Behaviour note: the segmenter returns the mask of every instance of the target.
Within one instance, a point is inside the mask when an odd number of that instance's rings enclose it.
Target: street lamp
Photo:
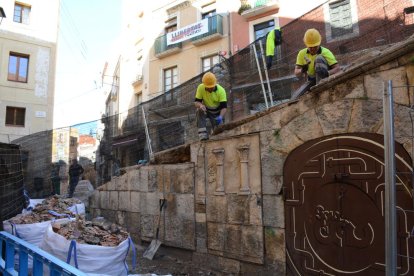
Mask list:
[[[6,17],[5,13],[2,7],[0,7],[0,18],[1,16],[0,25],[2,21],[4,17],[5,19]]]

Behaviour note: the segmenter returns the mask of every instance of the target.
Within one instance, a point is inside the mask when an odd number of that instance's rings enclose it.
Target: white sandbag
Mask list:
[[[34,245],[39,246],[42,241],[45,232],[46,232],[47,228],[51,223],[51,221],[46,221],[37,223],[29,224],[14,224],[9,221],[4,221],[3,226],[5,231],[18,237]]]
[[[82,215],[86,214],[85,213],[85,205],[84,203],[80,203],[69,207],[68,210],[75,214]]]
[[[130,237],[115,247],[111,247],[76,243],[75,241],[69,241],[64,237],[54,232],[51,225],[49,225],[43,237],[43,241],[39,247],[44,250],[65,262],[67,262],[70,257],[69,264],[76,267],[80,270],[92,276],[102,276],[106,275],[111,276],[126,276],[128,272],[128,267],[126,263],[126,259],[130,246],[135,253],[135,249]],[[135,256],[133,256],[133,260],[135,260]]]

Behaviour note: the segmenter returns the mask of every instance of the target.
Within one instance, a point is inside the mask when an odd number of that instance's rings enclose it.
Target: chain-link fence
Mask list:
[[[18,145],[0,143],[0,223],[4,220],[8,219],[21,212],[24,205],[23,180],[23,173],[21,163],[20,149]]]
[[[51,180],[58,174],[61,182],[60,193],[66,193],[68,182],[67,174],[71,159],[76,158],[85,169],[83,178],[88,179],[96,187],[110,180],[112,176],[121,173],[120,168],[147,162],[150,158],[149,147],[154,152],[158,152],[198,140],[195,118],[194,98],[197,86],[201,83],[202,73],[186,82],[150,100],[132,108],[127,112],[104,117],[99,120],[78,125],[34,134],[12,141],[22,147],[22,163],[25,175],[25,184],[31,195],[42,196],[56,192]],[[262,53],[265,46],[264,38],[257,40],[227,59],[221,56],[221,62],[212,68],[218,79],[218,83],[226,89],[228,98],[228,111],[226,115],[226,122],[235,121],[290,99],[291,95],[305,80],[299,79],[293,74],[297,52],[303,48],[303,35],[308,28],[317,28],[323,36],[322,45],[327,47],[337,56],[340,66],[344,67],[356,61],[362,55],[371,51],[405,39],[413,33],[412,17],[408,18],[404,12],[395,7],[409,6],[409,0],[393,0],[380,7],[386,17],[378,19],[367,18],[358,22],[358,27],[350,34],[344,29],[345,39],[334,38],[332,31],[328,32],[324,22],[317,22],[310,19],[316,13],[320,12],[321,7],[313,10],[282,28],[283,42],[277,49],[273,64],[266,77],[264,61]],[[335,30],[335,35],[341,34],[339,30]]]

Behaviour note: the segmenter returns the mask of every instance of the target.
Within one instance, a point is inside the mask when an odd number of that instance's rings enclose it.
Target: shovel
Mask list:
[[[159,235],[159,231],[161,214],[163,207],[165,204],[166,200],[164,199],[160,199],[159,202],[160,207],[159,212],[158,220],[157,223],[156,234],[155,239],[152,240],[149,246],[143,254],[143,257],[148,259],[151,260],[152,260],[156,252],[160,246],[162,241],[158,240]]]

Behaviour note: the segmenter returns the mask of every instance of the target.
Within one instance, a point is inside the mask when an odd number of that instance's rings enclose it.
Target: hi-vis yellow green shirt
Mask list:
[[[335,57],[331,51],[326,48],[322,47],[320,47],[316,55],[311,55],[308,49],[307,48],[303,49],[299,52],[297,56],[296,65],[301,66],[305,66],[307,63],[305,59],[306,56],[310,61],[311,61],[308,67],[308,71],[307,72],[308,76],[313,77],[315,76],[315,67],[314,63],[317,56],[320,55],[324,57],[330,67],[335,64],[337,64],[337,61]]]
[[[197,89],[197,90],[195,98],[199,100],[202,100],[204,105],[208,108],[211,109],[215,109],[219,107],[220,106],[220,102],[227,102],[226,92],[224,88],[218,84],[216,86],[216,90],[211,92],[205,90],[205,86],[204,84],[200,84]]]

